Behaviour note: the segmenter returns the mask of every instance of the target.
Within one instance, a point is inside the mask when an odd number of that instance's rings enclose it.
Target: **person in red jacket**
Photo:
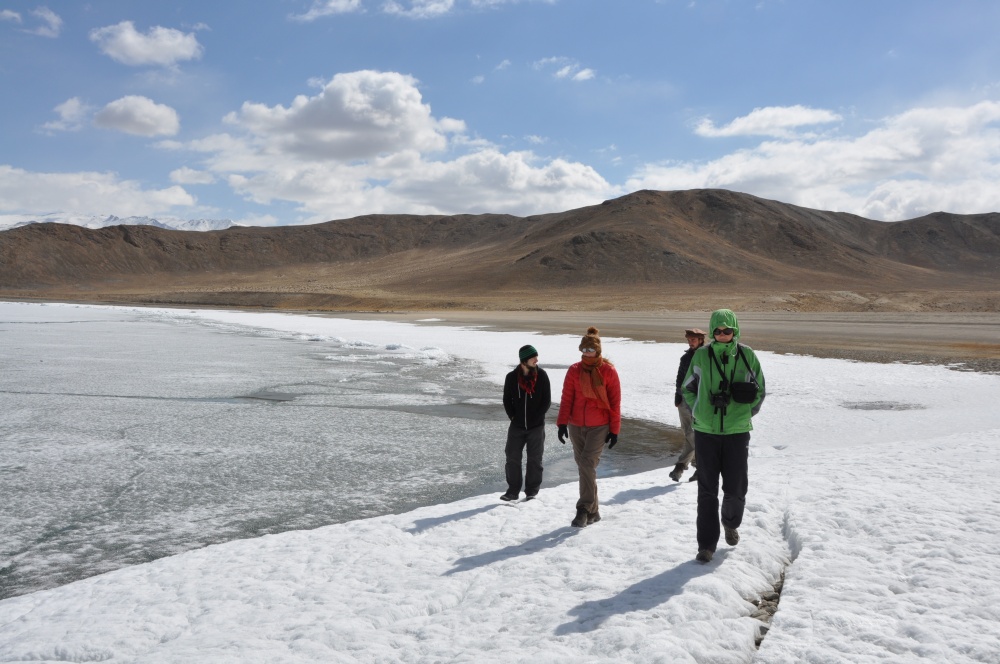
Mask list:
[[[600,520],[596,472],[605,443],[609,449],[617,444],[621,425],[620,402],[620,383],[617,371],[611,363],[602,357],[601,341],[597,327],[589,327],[579,346],[582,356],[581,361],[570,366],[565,377],[557,421],[559,441],[564,444],[567,435],[572,442],[579,475],[579,499],[576,506],[576,516],[570,524],[575,527],[584,527]]]

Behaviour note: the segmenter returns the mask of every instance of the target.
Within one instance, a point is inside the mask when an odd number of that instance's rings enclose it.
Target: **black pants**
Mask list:
[[[528,429],[519,428],[512,423],[509,427],[505,452],[506,456],[505,473],[508,486],[507,494],[518,495],[522,487],[522,472],[521,468],[523,451],[527,446],[527,457],[526,472],[524,478],[524,489],[526,495],[531,496],[538,493],[542,480],[543,469],[542,462],[544,447],[545,429],[544,425]]]
[[[707,549],[715,552],[720,536],[719,478],[721,473],[723,497],[721,507],[721,525],[731,528],[738,528],[742,521],[748,484],[748,453],[750,432],[725,435],[716,435],[695,431],[695,448],[698,467],[697,536],[699,550]]]

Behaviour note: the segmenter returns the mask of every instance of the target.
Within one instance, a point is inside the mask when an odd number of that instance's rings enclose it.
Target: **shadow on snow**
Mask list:
[[[443,575],[449,575],[470,570],[519,556],[529,555],[542,550],[556,546],[570,537],[580,532],[581,529],[566,526],[533,538],[520,544],[508,546],[496,551],[487,552],[455,561],[453,569],[447,571]]]
[[[569,611],[569,615],[578,616],[576,620],[562,624],[556,628],[554,634],[559,635],[588,632],[598,629],[613,616],[632,612],[652,610],[680,592],[686,583],[710,572],[726,558],[726,551],[716,553],[715,563],[704,564],[691,560],[682,563],[653,577],[637,582],[616,595],[605,599],[587,601]]]

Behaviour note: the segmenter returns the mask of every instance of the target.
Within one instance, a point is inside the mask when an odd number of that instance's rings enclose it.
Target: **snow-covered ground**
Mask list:
[[[603,521],[582,530],[570,529],[576,485],[544,486],[537,501],[506,506],[491,494],[391,515],[217,545],[0,602],[0,661],[227,662],[511,662],[603,661],[656,662],[1000,662],[1000,488],[1000,377],[931,366],[879,365],[761,352],[769,394],[753,431],[747,510],[737,548],[721,544],[712,564],[694,563],[695,485],[671,482],[663,470],[600,480]],[[535,344],[542,364],[564,366],[575,359],[579,336],[550,336],[445,326],[448,321],[414,325],[292,315],[205,311],[143,310],[153,315],[365,340],[376,345],[434,346],[455,357],[476,360],[498,385],[521,344]],[[677,424],[671,394],[680,346],[604,338],[604,351],[620,369],[625,416]],[[758,652],[753,643],[760,627],[750,601],[770,590],[784,572],[780,606]],[[553,383],[560,386],[563,371],[552,370]]]

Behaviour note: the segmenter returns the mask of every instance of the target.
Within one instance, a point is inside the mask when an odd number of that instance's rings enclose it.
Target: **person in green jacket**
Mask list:
[[[697,538],[698,548],[697,561],[704,563],[711,562],[720,537],[720,504],[718,496],[720,474],[722,479],[721,523],[728,545],[735,546],[739,541],[739,527],[742,521],[748,484],[748,454],[752,417],[757,414],[765,396],[764,376],[755,353],[751,348],[739,343],[740,329],[735,313],[727,308],[712,312],[709,328],[713,341],[695,351],[682,385],[682,396],[691,408],[695,435],[695,451],[698,462]]]

